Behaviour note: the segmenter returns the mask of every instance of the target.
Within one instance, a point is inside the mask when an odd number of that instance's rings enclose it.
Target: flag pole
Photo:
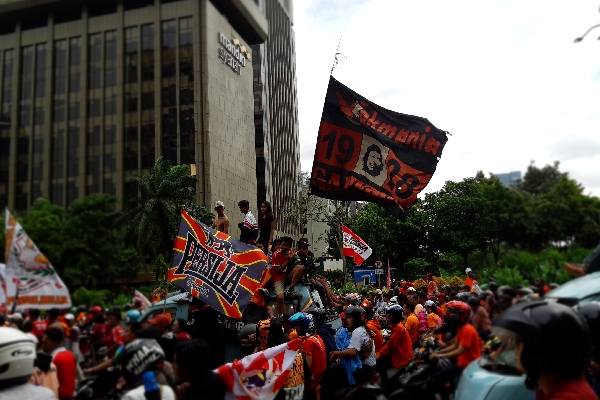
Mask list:
[[[391,275],[390,260],[388,255],[387,264],[387,272],[386,287],[389,289],[391,289]]]

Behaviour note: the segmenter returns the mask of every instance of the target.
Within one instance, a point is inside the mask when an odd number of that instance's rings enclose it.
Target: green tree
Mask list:
[[[63,208],[52,203],[48,200],[44,198],[38,198],[24,216],[18,219],[29,236],[33,240],[36,245],[46,256],[52,263],[57,272],[62,275],[65,266],[61,259],[66,245],[64,235],[64,226],[66,213]]]
[[[90,288],[111,288],[114,292],[117,279],[125,283],[135,278],[142,264],[141,258],[135,249],[127,244],[124,238],[124,230],[118,226],[119,213],[116,208],[116,201],[114,197],[102,194],[94,194],[74,201],[67,210],[63,230],[63,238],[65,245],[61,259],[64,266],[64,278],[72,285]]]
[[[125,212],[123,219],[129,227],[139,253],[143,255],[146,260],[153,261],[158,254],[167,255],[172,247],[173,241],[178,229],[180,218],[180,212],[182,208],[191,211],[193,216],[208,224],[212,223],[212,215],[206,209],[195,204],[196,178],[190,175],[190,169],[188,165],[178,165],[172,166],[166,159],[158,159],[149,173],[135,178],[140,190],[140,197],[136,205]]]
[[[559,170],[560,163],[556,160],[553,165],[547,165],[542,168],[537,168],[532,160],[521,182],[519,183],[518,188],[523,191],[535,195],[547,192],[551,187],[561,179],[567,177],[567,174]]]

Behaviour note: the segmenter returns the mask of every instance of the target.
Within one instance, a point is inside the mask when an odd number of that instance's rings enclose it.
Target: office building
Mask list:
[[[75,198],[94,193],[107,193],[116,196],[120,205],[137,196],[137,188],[130,178],[147,172],[157,158],[163,157],[175,164],[189,164],[196,173],[198,202],[212,207],[216,200],[225,201],[236,234],[237,200],[257,198],[253,79],[251,45],[263,43],[268,33],[267,20],[254,1],[244,0],[0,0],[0,202],[18,210],[27,209],[37,197],[43,196],[60,205],[69,205]]]
[[[265,200],[269,201],[276,213],[278,233],[300,237],[303,230],[299,222],[286,217],[283,210],[288,208],[289,204],[295,201],[301,186],[299,181],[300,167],[300,156],[296,82],[295,43],[293,27],[293,12],[291,0],[256,0],[258,5],[266,17],[268,24],[268,40],[262,44],[252,46],[254,74],[255,113],[254,117],[256,140],[257,204]]]
[[[493,174],[492,175],[498,179],[504,186],[509,187],[514,187],[518,185],[521,181],[522,179],[522,175],[520,171],[512,171],[507,173]]]

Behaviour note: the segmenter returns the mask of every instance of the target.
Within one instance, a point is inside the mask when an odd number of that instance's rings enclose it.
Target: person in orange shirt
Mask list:
[[[469,290],[472,290],[474,284],[477,284],[477,281],[473,278],[475,278],[474,274],[471,268],[469,268],[469,267],[465,269],[465,273],[467,276],[464,282],[464,285],[469,287]]]
[[[405,367],[411,361],[413,354],[412,342],[408,332],[402,323],[403,317],[403,308],[399,305],[391,305],[386,308],[386,315],[389,327],[393,330],[389,340],[385,344],[376,354],[377,360],[377,366],[383,379],[386,380],[390,371],[392,375],[395,370]]]
[[[465,367],[470,363],[480,357],[482,344],[476,329],[468,322],[471,314],[471,307],[466,303],[461,301],[453,300],[446,304],[447,309],[446,324],[457,326],[457,332],[456,339],[453,343],[441,350],[431,354],[430,358],[445,358],[456,359],[455,363],[441,369],[432,379],[439,384],[443,384],[448,382],[452,382],[459,377]]]
[[[409,334],[412,344],[413,348],[419,345],[419,331],[420,323],[418,318],[413,311],[406,319],[405,323],[405,327]]]
[[[364,300],[361,305],[365,310],[367,320],[365,324],[366,328],[372,332],[374,336],[373,337],[376,352],[380,350],[383,347],[384,343],[383,335],[382,335],[380,322],[374,318],[373,306],[372,302],[368,300]]]
[[[433,300],[427,300],[424,305],[427,312],[427,327],[428,331],[432,332],[438,329],[442,326],[442,321],[441,317],[437,313],[437,308]]]

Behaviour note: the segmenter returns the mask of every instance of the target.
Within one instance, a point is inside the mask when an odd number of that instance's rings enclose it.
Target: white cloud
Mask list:
[[[428,190],[437,190],[449,179],[457,180],[481,170],[485,172],[502,172],[525,169],[532,159],[540,166],[555,160],[563,161],[562,168],[583,184],[587,191],[600,196],[600,186],[595,177],[599,168],[598,149],[590,146],[600,133],[600,44],[596,39],[600,31],[594,32],[581,43],[574,44],[573,39],[594,23],[600,22],[596,1],[538,0],[523,1],[515,0],[426,0],[420,1],[394,0],[346,1],[296,0],[294,13],[295,21],[302,170],[310,170],[327,83],[338,39],[342,37],[341,50],[345,57],[333,74],[336,78],[374,102],[399,112],[426,117],[438,127],[452,133]]]

